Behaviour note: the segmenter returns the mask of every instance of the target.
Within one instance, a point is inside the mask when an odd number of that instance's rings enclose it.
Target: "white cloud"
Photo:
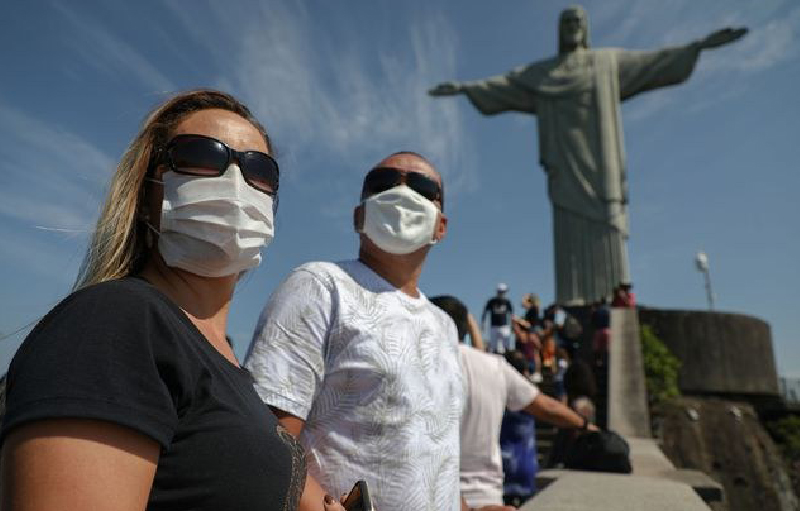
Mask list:
[[[797,58],[799,50],[800,10],[791,0],[770,0],[734,3],[721,1],[698,4],[692,0],[676,0],[666,3],[655,0],[641,0],[637,2],[614,2],[604,5],[597,24],[604,29],[603,38],[615,45],[627,48],[654,48],[685,44],[703,37],[719,28],[745,26],[751,30],[743,39],[722,48],[704,51],[691,78],[692,87],[696,92],[694,96],[706,99],[690,106],[691,110],[703,109],[718,103],[732,100],[747,91],[746,80],[731,80],[737,75],[741,76],[762,71]],[[627,117],[634,122],[655,116],[673,103],[672,96],[662,98],[660,93],[655,93],[628,111]],[[720,82],[723,78],[727,84],[734,81],[739,84],[734,93],[730,90],[720,95]],[[592,8],[589,13],[592,20]]]
[[[471,186],[473,180],[462,162],[470,160],[463,144],[464,135],[457,102],[432,99],[426,91],[437,82],[455,75],[456,36],[443,16],[431,15],[398,29],[394,40],[402,50],[393,51],[377,41],[374,47],[359,47],[354,36],[358,27],[337,27],[335,46],[313,26],[302,4],[272,3],[269,9],[254,9],[236,32],[234,57],[222,81],[243,96],[276,135],[279,149],[288,150],[289,160],[305,162],[314,155],[323,161],[352,162],[354,172],[363,173],[367,166],[394,150],[415,150],[429,157],[444,174],[450,193]]]
[[[23,268],[46,281],[52,283],[56,283],[66,289],[73,283],[78,267],[82,260],[87,238],[82,234],[67,234],[55,233],[50,237],[39,236],[32,230],[28,232],[3,228],[0,233],[5,241],[0,248],[0,258],[5,266],[16,268],[19,272]]]
[[[84,10],[79,14],[72,9],[72,5],[65,2],[53,4],[55,8],[61,13],[65,21],[72,27],[69,31],[73,38],[70,42],[81,55],[84,62],[94,67],[99,71],[119,78],[126,81],[131,77],[136,79],[149,90],[156,92],[163,92],[174,91],[176,88],[173,82],[132,46],[107,30],[100,24],[89,17]]]
[[[763,26],[756,29],[744,39],[737,55],[729,61],[732,68],[745,72],[754,72],[777,65],[797,55],[798,33],[800,26],[800,8],[796,8],[787,18],[773,20]]]
[[[0,182],[5,183],[0,189],[0,214],[31,229],[38,225],[47,227],[88,231],[96,218],[102,188],[113,170],[114,162],[100,150],[80,137],[57,126],[43,122],[27,114],[0,103]]]

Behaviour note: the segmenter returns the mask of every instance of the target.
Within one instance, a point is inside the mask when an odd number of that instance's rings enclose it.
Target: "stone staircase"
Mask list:
[[[597,389],[597,394],[595,399],[596,417],[595,423],[603,429],[607,428],[608,378],[608,369],[607,360],[604,365],[597,366],[591,360],[585,359],[593,367]],[[541,421],[536,421],[536,435],[537,457],[540,469],[548,468],[548,460],[558,431],[556,427]],[[545,370],[542,374],[543,381],[537,384],[541,392],[551,397],[556,398],[556,388],[552,373]],[[580,355],[585,357],[585,352],[581,351]]]
[[[535,424],[536,428],[536,440],[537,458],[540,469],[546,468],[548,463],[548,459],[557,434],[557,428],[538,419]],[[555,384],[552,372],[548,370],[542,372],[542,381],[536,384],[541,392],[551,397],[555,398]]]

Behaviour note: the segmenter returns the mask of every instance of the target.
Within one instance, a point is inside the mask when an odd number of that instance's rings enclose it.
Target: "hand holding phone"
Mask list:
[[[358,480],[348,495],[343,503],[343,507],[348,511],[375,511],[371,501],[366,481],[362,480]]]

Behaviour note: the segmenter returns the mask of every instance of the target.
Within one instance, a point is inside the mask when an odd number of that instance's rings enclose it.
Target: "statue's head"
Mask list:
[[[564,53],[572,51],[579,47],[585,48],[589,48],[589,32],[588,15],[583,7],[577,5],[566,8],[562,11],[559,17],[559,53]]]

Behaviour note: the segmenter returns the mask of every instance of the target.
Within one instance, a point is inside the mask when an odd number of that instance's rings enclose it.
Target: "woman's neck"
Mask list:
[[[222,277],[203,277],[180,269],[167,266],[159,254],[155,254],[145,266],[140,275],[163,293],[182,309],[198,329],[217,350],[234,364],[239,365],[226,339],[226,328],[230,304],[238,275]]]

